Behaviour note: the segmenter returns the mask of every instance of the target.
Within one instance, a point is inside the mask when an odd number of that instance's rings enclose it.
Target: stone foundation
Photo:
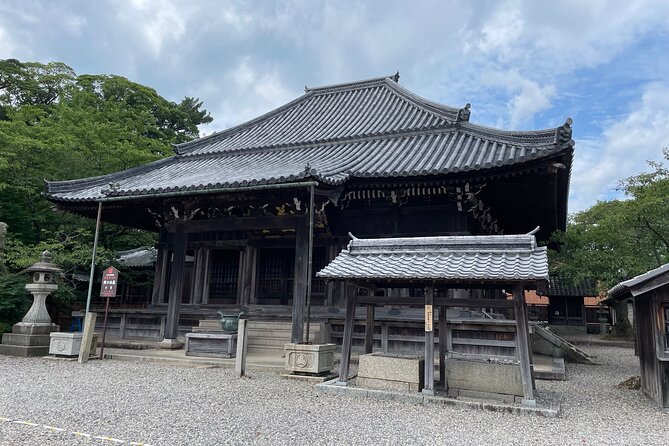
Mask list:
[[[45,356],[49,353],[50,337],[50,333],[59,330],[59,326],[52,323],[29,323],[21,322],[14,325],[12,329],[12,333],[5,333],[2,337],[2,344],[0,344],[0,354],[23,357]]]

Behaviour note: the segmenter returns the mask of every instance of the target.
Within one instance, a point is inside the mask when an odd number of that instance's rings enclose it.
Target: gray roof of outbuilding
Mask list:
[[[515,281],[548,281],[547,247],[538,247],[534,235],[504,235],[502,236],[459,236],[370,239],[353,239],[346,248],[328,265],[316,274],[319,277],[331,279],[371,281],[412,281],[429,280],[449,282],[486,281],[496,282]]]
[[[591,279],[576,281],[569,278],[558,275],[553,275],[550,279],[546,293],[547,296],[576,296],[580,297],[591,296],[597,296],[598,294],[595,281]]]
[[[218,189],[290,182],[313,178],[327,184],[338,185],[351,178],[382,177],[413,177],[490,169],[547,157],[572,150],[571,119],[561,127],[545,130],[517,132],[503,131],[469,123],[469,106],[460,109],[444,106],[419,97],[398,85],[397,75],[344,84],[309,89],[300,97],[266,114],[238,126],[175,147],[175,156],[132,169],[99,177],[47,183],[48,197],[58,201],[93,201],[109,196],[130,196],[199,190]]]
[[[659,267],[637,276],[631,279],[621,282],[610,289],[607,293],[607,299],[603,302],[608,303],[612,301],[629,297],[635,294],[632,290],[636,287],[664,275],[666,280],[656,280],[653,289],[657,287],[662,286],[669,283],[669,262]]]

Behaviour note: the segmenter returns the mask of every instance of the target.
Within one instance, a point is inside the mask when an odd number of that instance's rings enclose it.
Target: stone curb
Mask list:
[[[557,404],[557,408],[538,407],[534,408],[503,404],[460,400],[456,399],[437,396],[428,396],[420,394],[399,393],[380,390],[376,390],[336,385],[336,379],[319,384],[314,385],[318,392],[329,394],[344,395],[355,398],[369,398],[384,401],[395,401],[413,404],[421,404],[425,405],[462,407],[470,409],[512,414],[524,416],[535,416],[551,418],[559,417],[561,409],[559,402]]]
[[[124,354],[112,353],[105,353],[104,357],[105,359],[135,362],[143,362],[182,366],[215,366],[221,368],[229,368],[234,369],[235,365],[234,359],[226,362],[213,360],[199,359],[195,360],[191,359],[167,358],[151,356],[145,356]],[[246,369],[257,369],[275,371],[285,371],[283,366],[256,364],[246,362]]]

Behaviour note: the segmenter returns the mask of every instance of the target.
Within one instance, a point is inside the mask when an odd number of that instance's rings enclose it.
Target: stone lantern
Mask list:
[[[50,333],[59,330],[58,326],[51,322],[45,303],[47,296],[57,289],[58,285],[53,282],[54,276],[62,272],[55,264],[51,263],[52,255],[47,251],[43,251],[39,261],[23,271],[31,274],[32,283],[28,283],[24,288],[32,294],[34,299],[31,307],[21,321],[13,326],[12,333],[5,333],[2,338],[2,343],[0,347],[0,353],[15,356],[43,356],[49,353]]]

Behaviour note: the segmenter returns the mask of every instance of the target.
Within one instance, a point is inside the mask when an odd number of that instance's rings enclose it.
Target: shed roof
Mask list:
[[[623,299],[641,294],[669,283],[669,262],[659,267],[637,276],[631,279],[621,282],[610,289],[607,293],[607,299],[603,302],[608,303],[615,300]]]
[[[553,275],[550,279],[548,288],[545,294],[548,296],[575,296],[579,297],[592,296],[597,296],[598,294],[594,280],[589,280],[575,281],[560,275]]]
[[[330,264],[317,273],[318,277],[331,279],[377,281],[417,281],[426,280],[446,282],[499,282],[532,281],[536,282],[548,280],[547,248],[537,246],[534,234],[522,235],[482,236],[457,236],[369,239],[361,239],[353,238],[346,249],[341,252]]]
[[[572,154],[571,119],[560,127],[535,131],[504,131],[469,123],[469,104],[462,108],[448,107],[422,98],[399,86],[397,75],[310,89],[300,97],[264,115],[224,131],[176,146],[174,156],[132,169],[92,178],[47,183],[47,195],[51,200],[63,202],[90,202],[113,196],[131,197],[186,191],[204,191],[315,179],[325,184],[338,185],[352,178],[416,177],[495,169],[562,154]]]

